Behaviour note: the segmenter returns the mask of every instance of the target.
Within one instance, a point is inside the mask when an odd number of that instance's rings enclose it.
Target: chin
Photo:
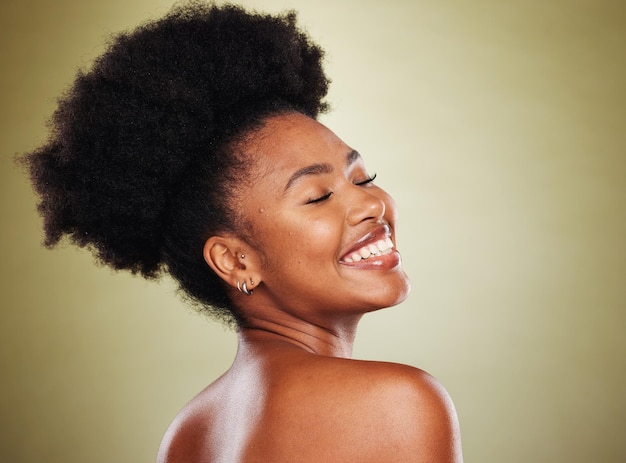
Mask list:
[[[409,295],[411,290],[411,286],[409,278],[407,274],[400,267],[399,271],[401,280],[398,284],[397,288],[395,292],[395,297],[394,301],[388,307],[394,306],[403,302],[407,299]]]
[[[406,287],[402,293],[395,299],[393,303],[392,303],[387,307],[392,307],[397,305],[405,301],[408,297],[411,289],[410,284],[407,279],[407,283]]]
[[[403,283],[394,289],[393,293],[389,292],[387,294],[380,296],[380,298],[373,296],[372,299],[374,300],[378,300],[378,304],[375,303],[370,312],[392,307],[397,305],[405,301],[408,297],[411,290],[410,280],[404,275]]]

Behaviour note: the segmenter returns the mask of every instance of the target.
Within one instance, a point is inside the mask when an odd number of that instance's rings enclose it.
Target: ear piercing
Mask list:
[[[253,290],[249,290],[247,287],[247,283],[245,281],[242,283],[241,284],[238,280],[237,282],[237,286],[238,290],[245,294],[245,295],[250,296],[253,294]],[[251,282],[251,284],[253,284],[252,280],[250,280]]]
[[[245,294],[245,295],[250,296],[253,294],[253,290],[247,288],[247,284],[246,282],[240,283],[240,281],[237,281],[237,286],[238,290]],[[241,253],[240,256],[241,259],[245,259],[245,254]],[[254,285],[254,281],[250,278],[250,285]]]

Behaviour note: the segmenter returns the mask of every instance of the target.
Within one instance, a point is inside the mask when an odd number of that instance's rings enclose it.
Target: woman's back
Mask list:
[[[456,416],[448,396],[435,380],[421,370],[398,364],[360,361],[316,355],[282,342],[276,342],[261,347],[243,348],[229,371],[203,391],[183,409],[171,426],[163,442],[158,463],[197,462],[352,462],[408,461],[413,462],[445,462],[460,461],[460,443],[453,438],[458,435]]]

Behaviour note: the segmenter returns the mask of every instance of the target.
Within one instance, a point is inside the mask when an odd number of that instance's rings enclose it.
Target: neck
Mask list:
[[[241,327],[238,332],[240,348],[247,346],[258,348],[274,346],[289,346],[298,348],[311,353],[327,356],[347,358],[351,357],[357,326],[361,315],[345,320],[336,321],[320,325],[286,316],[270,319],[256,317],[248,318],[245,327]]]

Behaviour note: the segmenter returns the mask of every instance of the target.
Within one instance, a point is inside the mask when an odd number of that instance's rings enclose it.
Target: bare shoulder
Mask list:
[[[457,414],[453,403],[448,393],[438,380],[423,370],[405,365],[375,362],[364,368],[372,369],[371,378],[378,386],[378,391],[374,390],[368,396],[380,414],[387,417],[388,424],[381,434],[381,438],[396,441],[398,454],[396,461],[421,461],[433,463],[456,463],[462,461],[460,433]]]
[[[211,461],[210,447],[206,445],[207,437],[211,423],[207,412],[210,408],[207,398],[207,394],[203,391],[186,405],[176,416],[167,429],[160,445],[157,458],[157,463],[180,463],[192,461],[198,463]]]
[[[401,462],[458,463],[462,461],[458,424],[454,407],[447,393],[437,380],[420,369],[393,363],[371,362],[307,355],[289,356],[276,362],[250,382],[243,376],[215,383],[200,394],[180,412],[167,431],[159,452],[157,463],[202,462],[303,462],[336,461],[361,463],[387,461]]]
[[[402,364],[323,358],[307,367],[307,375],[300,375],[296,385],[288,381],[292,397],[298,397],[289,406],[294,418],[301,423],[310,423],[310,436],[317,436],[320,442],[335,443],[326,447],[339,453],[327,456],[336,461],[386,461],[404,462],[457,463],[462,461],[459,427],[455,408],[446,390],[435,378],[422,370]]]

